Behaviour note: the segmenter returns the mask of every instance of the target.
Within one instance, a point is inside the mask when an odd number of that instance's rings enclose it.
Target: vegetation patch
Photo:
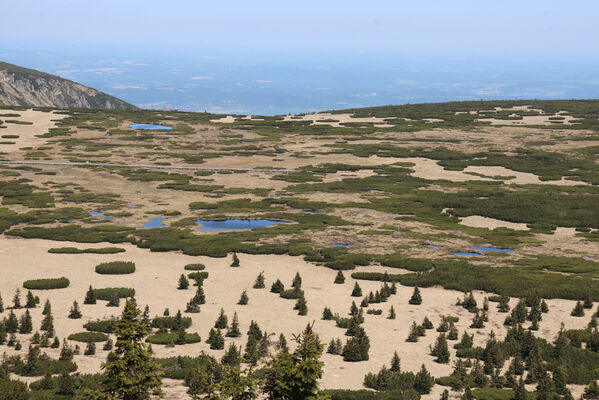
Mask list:
[[[130,274],[135,272],[135,265],[133,262],[117,261],[112,262],[107,262],[99,264],[95,267],[95,272],[101,274],[112,274],[117,275],[126,274]]]
[[[27,289],[34,290],[41,290],[60,289],[68,287],[70,283],[69,279],[65,277],[59,278],[52,278],[42,279],[28,280],[23,283],[23,287]]]

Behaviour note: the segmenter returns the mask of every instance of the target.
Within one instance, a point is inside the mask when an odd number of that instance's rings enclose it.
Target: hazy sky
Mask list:
[[[365,0],[275,1],[131,0],[25,0],[3,2],[0,29],[0,48],[59,49],[111,49],[115,52],[130,51],[154,51],[162,54],[221,50],[277,52],[282,55],[284,51],[351,53],[425,53],[437,52],[469,54],[497,52],[511,56],[549,55],[554,56],[596,56],[599,49],[599,1],[593,0],[501,0],[416,0]]]

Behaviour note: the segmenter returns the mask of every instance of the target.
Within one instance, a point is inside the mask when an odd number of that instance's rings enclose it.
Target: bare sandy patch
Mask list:
[[[236,117],[229,115],[225,116],[222,116],[224,117],[218,119],[214,119],[210,120],[210,122],[217,123],[233,123],[236,121]]]
[[[492,230],[498,228],[506,228],[516,230],[521,230],[525,231],[529,229],[525,223],[515,223],[487,217],[473,215],[473,216],[464,217],[460,219],[460,224],[471,227],[480,228],[486,228]]]
[[[0,129],[0,135],[18,135],[20,138],[1,139],[1,141],[9,141],[16,144],[0,144],[0,151],[15,151],[23,147],[34,147],[45,143],[47,139],[36,137],[36,135],[40,135],[48,133],[49,129],[56,127],[56,121],[63,119],[67,115],[63,114],[58,114],[53,111],[51,112],[36,111],[31,109],[23,111],[0,110],[0,113],[20,114],[20,117],[1,117],[7,129]],[[30,125],[22,124],[6,123],[7,120],[14,120],[34,123]]]
[[[30,239],[13,239],[2,237],[0,241],[0,255],[4,261],[0,268],[3,278],[0,282],[0,291],[9,299],[25,279],[67,276],[72,284],[63,290],[36,291],[43,303],[47,297],[52,303],[57,335],[62,339],[70,333],[84,330],[82,326],[87,321],[119,314],[119,309],[106,307],[101,301],[96,305],[81,305],[89,283],[98,288],[115,286],[134,287],[139,305],[149,304],[152,315],[160,315],[166,306],[173,312],[184,307],[194,290],[176,290],[177,279],[186,263],[200,262],[205,264],[210,275],[204,284],[207,300],[200,313],[188,315],[194,320],[190,332],[197,332],[205,339],[222,306],[230,319],[235,310],[239,315],[242,332],[246,332],[251,320],[257,321],[262,329],[277,334],[283,332],[290,340],[292,334],[302,331],[308,323],[314,322],[314,328],[324,343],[338,337],[345,341],[344,330],[336,327],[334,322],[320,320],[322,309],[326,306],[343,316],[348,312],[352,301],[361,300],[349,296],[354,283],[346,272],[346,284],[334,285],[335,271],[306,262],[301,258],[279,255],[239,255],[242,267],[230,268],[230,258],[191,257],[176,253],[155,253],[129,245],[121,245],[127,252],[114,255],[95,255],[47,254],[49,247],[101,247],[107,244],[81,244]],[[365,314],[364,326],[371,340],[370,360],[356,363],[345,363],[340,356],[324,354],[325,372],[321,382],[323,388],[361,388],[364,375],[388,363],[394,350],[398,350],[404,370],[417,371],[423,362],[434,376],[443,376],[452,372],[451,364],[436,364],[428,353],[428,346],[433,344],[438,333],[431,331],[417,343],[405,343],[412,321],[420,323],[426,315],[436,326],[443,315],[453,315],[461,318],[457,324],[460,334],[465,329],[475,334],[475,344],[482,344],[492,329],[500,338],[504,336],[503,320],[507,314],[497,313],[492,302],[489,320],[484,329],[476,330],[468,329],[473,315],[454,304],[463,293],[436,288],[422,288],[423,304],[419,306],[407,305],[414,288],[399,286],[397,293],[388,302],[369,306],[383,310],[383,316]],[[588,320],[568,316],[575,302],[562,300],[549,300],[550,313],[544,315],[539,334],[548,339],[554,338],[563,320],[569,328],[583,328]],[[307,316],[299,316],[292,310],[294,303],[269,292],[270,283],[279,278],[288,286],[296,272],[300,273],[309,309]],[[97,275],[93,267],[103,261],[126,260],[136,262],[137,269],[134,274],[117,276]],[[153,346],[156,356],[197,355],[201,350],[221,358],[223,351],[210,350],[206,343],[197,343],[172,348]],[[100,349],[95,356],[75,356],[81,372],[96,372],[108,353]],[[82,320],[68,320],[67,315],[73,300],[80,301],[83,314]],[[257,273],[265,271],[267,289],[259,290],[251,288]],[[380,289],[380,282],[359,281],[364,293]],[[236,304],[242,290],[248,290],[250,304],[242,307]],[[35,330],[39,327],[42,316],[40,306],[32,311]],[[397,320],[385,319],[391,304],[397,310]],[[245,345],[245,336],[237,339],[227,338],[225,342]],[[26,350],[30,335],[20,336]],[[14,355],[14,350],[0,345],[0,350]],[[484,294],[476,292],[475,296],[481,305]],[[58,350],[47,349],[48,354],[58,356]],[[362,270],[382,270],[377,265]]]

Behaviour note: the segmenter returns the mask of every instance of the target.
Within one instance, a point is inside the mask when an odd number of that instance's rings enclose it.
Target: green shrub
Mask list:
[[[95,268],[95,272],[101,274],[113,274],[117,275],[122,274],[130,274],[135,272],[135,264],[132,262],[116,261],[114,262],[109,262],[98,264]]]
[[[177,329],[176,323],[177,323],[175,316],[158,316],[152,319],[151,325],[153,328],[164,329]],[[190,327],[192,323],[192,319],[188,317],[184,317],[180,319],[181,324],[181,328],[186,329]]]
[[[58,289],[65,288],[69,286],[70,282],[65,276],[60,278],[53,278],[43,279],[29,280],[24,282],[23,285],[24,288],[32,290],[43,290]]]
[[[178,332],[172,332],[170,333],[157,333],[153,335],[147,337],[146,342],[153,344],[162,345],[166,345],[176,343],[178,338]],[[196,343],[201,342],[201,337],[196,333],[185,333],[184,339],[186,344],[192,343]]]
[[[99,332],[79,332],[68,335],[68,339],[70,340],[88,343],[91,342],[100,342],[108,340],[108,336],[106,334]]]
[[[186,270],[193,271],[200,271],[205,269],[205,265],[204,264],[196,263],[194,264],[188,264],[184,266],[185,271]]]
[[[84,324],[83,326],[86,330],[96,332],[108,333],[112,333],[115,325],[119,320],[115,318],[111,319],[103,320],[90,321]]]
[[[204,280],[208,278],[209,274],[207,271],[197,271],[188,274],[188,278],[198,281],[199,280],[203,281]]]
[[[123,298],[134,297],[135,295],[135,289],[129,288],[102,288],[100,289],[93,289],[96,299],[101,300],[108,301],[115,297]]]
[[[87,253],[94,254],[113,254],[125,252],[126,250],[122,248],[113,247],[97,248],[92,248],[80,249],[72,247],[62,247],[58,248],[50,248],[47,253],[60,254],[83,254]]]

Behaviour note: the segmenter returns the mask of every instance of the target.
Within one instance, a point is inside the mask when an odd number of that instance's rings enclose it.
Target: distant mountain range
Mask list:
[[[137,107],[124,101],[100,91],[57,76],[7,63],[0,61],[0,105],[10,106],[68,108],[118,109],[136,109]]]

